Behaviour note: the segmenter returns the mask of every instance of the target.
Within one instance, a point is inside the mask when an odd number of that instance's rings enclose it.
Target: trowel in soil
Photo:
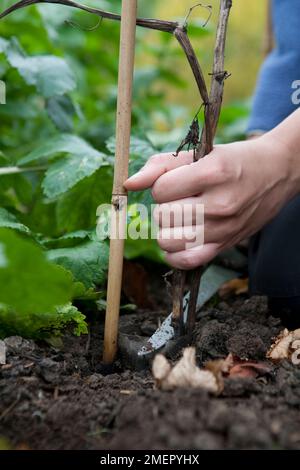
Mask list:
[[[119,345],[123,358],[128,365],[137,369],[142,369],[146,367],[156,353],[161,352],[170,355],[174,354],[182,348],[188,345],[191,340],[190,335],[177,336],[174,327],[173,316],[171,312],[151,337],[147,341],[143,340],[139,337],[133,337],[121,333],[119,339]],[[240,276],[238,272],[216,265],[210,265],[203,274],[201,280],[201,287],[198,294],[196,309],[198,313],[201,308],[219,289],[225,283]],[[186,325],[188,321],[188,312],[190,293],[188,292],[183,299],[183,321]]]

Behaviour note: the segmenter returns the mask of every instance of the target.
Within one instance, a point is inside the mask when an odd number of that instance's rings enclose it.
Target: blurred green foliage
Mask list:
[[[7,105],[0,105],[0,227],[5,227],[0,234],[0,335],[19,333],[26,336],[41,337],[57,334],[68,325],[75,325],[75,334],[86,332],[84,317],[71,303],[81,299],[81,306],[103,298],[108,262],[108,243],[97,240],[95,232],[97,207],[102,203],[109,202],[112,185],[118,62],[119,22],[104,20],[98,25],[96,17],[60,5],[38,5],[18,11],[0,22],[0,77],[7,85]],[[185,105],[185,94],[193,84],[186,77],[187,64],[179,69],[173,65],[184,55],[172,35],[138,29],[137,38],[133,109],[130,173],[137,171],[152,153],[176,148],[188,129],[192,117],[200,106],[200,97],[189,110]],[[247,102],[224,107],[220,124],[219,140],[226,141],[243,137],[248,109]],[[144,257],[161,262],[160,251],[153,240],[129,240],[126,245],[127,258]],[[201,20],[190,21],[189,31],[192,39],[199,41],[212,35],[213,25],[203,28]],[[97,0],[87,2],[92,6],[118,12],[120,1]],[[130,204],[141,202],[151,204],[150,192],[130,195]],[[152,15],[155,4],[139,0],[140,16]],[[167,99],[171,90],[180,91],[182,98],[180,105]],[[1,3],[1,10],[14,2],[6,0]],[[148,40],[155,35],[155,41]]]
[[[268,0],[235,1],[232,6],[228,28],[226,60],[226,69],[232,74],[226,85],[223,103],[227,105],[237,100],[247,99],[252,95],[256,82],[258,72],[264,57],[264,40],[266,36],[266,16],[268,8]],[[157,3],[156,16],[170,20],[185,15],[189,8],[199,2],[192,0],[172,0],[172,2],[164,1]],[[212,53],[214,45],[214,34],[199,38],[193,38],[193,45],[197,51],[206,76],[211,71],[212,61]],[[219,0],[211,0],[207,2],[201,2],[212,6],[212,15],[209,25],[213,29],[218,21],[219,5]],[[193,105],[196,87],[192,85],[186,91],[186,102],[189,106]],[[207,18],[207,11],[199,6],[195,8],[191,16],[193,20],[200,17]],[[174,66],[183,72],[183,77],[191,79],[191,74],[188,69],[182,70],[182,59],[180,56]],[[170,99],[180,100],[180,93],[176,90],[170,90],[168,95]],[[151,38],[155,42],[155,37],[152,33]]]

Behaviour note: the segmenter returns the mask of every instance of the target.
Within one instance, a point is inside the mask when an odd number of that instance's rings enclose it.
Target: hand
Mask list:
[[[176,158],[171,154],[163,154],[152,156],[141,171],[126,181],[125,186],[128,190],[136,191],[151,187],[154,200],[158,203],[154,215],[160,226],[158,241],[160,246],[166,253],[166,260],[173,266],[180,269],[191,269],[209,262],[221,251],[234,245],[258,231],[279,212],[282,207],[296,194],[299,187],[293,180],[287,146],[270,133],[256,140],[216,146],[211,154],[195,163],[192,162],[192,152],[183,152]],[[192,206],[194,212],[182,223],[179,212],[188,204]],[[191,242],[191,234],[198,240],[204,232],[204,245],[199,245],[188,249],[186,244]],[[197,221],[197,204],[204,204],[204,226]],[[167,216],[170,211],[174,213],[171,219]]]

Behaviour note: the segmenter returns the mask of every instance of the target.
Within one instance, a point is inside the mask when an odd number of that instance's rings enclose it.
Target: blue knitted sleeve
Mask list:
[[[264,62],[260,72],[254,97],[252,111],[247,131],[251,132],[259,130],[264,131],[268,131],[275,127],[289,115],[299,107],[300,97],[300,0],[272,0],[273,12],[273,25],[276,45],[274,49]],[[294,83],[294,89],[291,87]]]

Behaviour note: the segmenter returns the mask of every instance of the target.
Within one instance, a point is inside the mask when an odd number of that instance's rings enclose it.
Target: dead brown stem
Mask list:
[[[10,7],[0,14],[0,20],[15,11],[31,5],[40,4],[55,4],[67,6],[77,9],[99,16],[99,17],[117,21],[121,21],[121,16],[113,13],[90,7],[80,3],[70,0],[21,0]],[[173,33],[180,23],[175,22],[159,20],[155,19],[149,19],[137,18],[137,25],[141,27],[157,30],[165,32]]]
[[[177,27],[174,32],[174,34],[182,48],[183,49],[191,68],[199,90],[200,95],[204,104],[208,104],[208,93],[203,73],[197,57],[191,43],[189,38],[185,30],[181,27]]]
[[[196,153],[196,160],[198,160],[211,152],[213,148],[213,143],[216,132],[221,110],[224,88],[224,82],[227,76],[224,70],[225,52],[227,29],[230,12],[232,5],[232,0],[220,0],[220,12],[216,38],[214,56],[213,70],[211,75],[212,79],[209,99],[209,103],[205,108],[205,125],[202,133],[201,140]],[[191,283],[190,296],[188,314],[188,329],[191,334],[195,322],[197,301],[198,294],[203,268],[202,266],[193,270]]]
[[[173,325],[175,333],[175,336],[182,336],[185,332],[185,328],[183,318],[183,300],[185,284],[186,276],[186,271],[174,270],[172,278],[173,294],[173,309],[172,313]]]
[[[166,32],[173,34],[176,38],[184,51],[190,65],[198,87],[200,95],[204,103],[208,103],[208,93],[202,71],[196,55],[191,43],[188,37],[186,29],[186,25],[182,26],[177,22],[167,21],[155,19],[137,18],[136,23],[138,26],[159,31]],[[21,0],[10,7],[0,14],[0,19],[4,18],[15,11],[36,4],[57,4],[72,7],[95,15],[103,19],[104,18],[117,21],[121,21],[121,16],[113,13],[90,7],[80,3],[70,0]]]

